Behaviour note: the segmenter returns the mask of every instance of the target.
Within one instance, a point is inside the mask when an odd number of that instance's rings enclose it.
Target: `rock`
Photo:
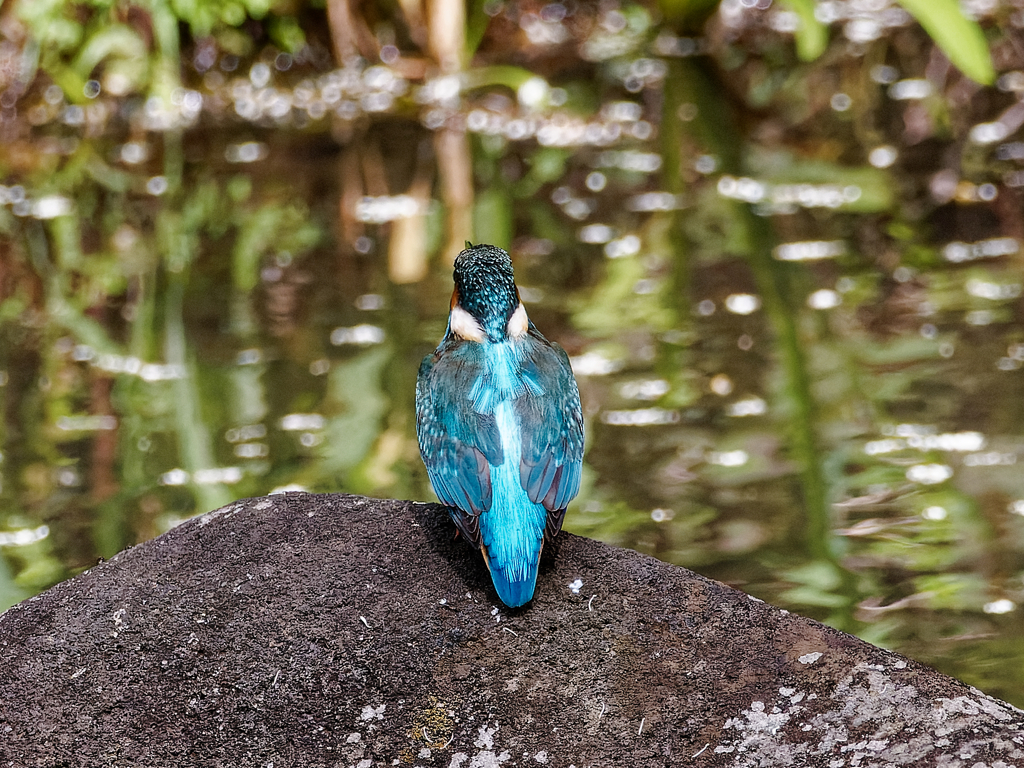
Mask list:
[[[276,766],[442,766],[450,768],[505,766],[999,766],[1024,759],[1024,713],[922,665],[650,557],[563,533],[556,557],[546,557],[534,602],[517,612],[499,605],[480,557],[459,539],[440,506],[339,495],[292,494],[242,501],[194,519],[0,615],[0,766]]]

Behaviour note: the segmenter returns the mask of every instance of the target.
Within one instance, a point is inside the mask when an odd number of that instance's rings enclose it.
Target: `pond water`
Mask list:
[[[1024,557],[1022,220],[1024,56],[1012,42],[1024,20],[997,5],[975,9],[986,26],[999,79],[983,87],[962,75],[900,7],[863,11],[857,3],[828,2],[828,50],[810,65],[794,54],[792,13],[765,3],[724,3],[702,36],[685,36],[641,5],[487,4],[490,21],[472,69],[442,76],[382,37],[381,63],[354,60],[335,70],[325,47],[312,43],[294,56],[269,47],[245,59],[200,44],[190,50],[182,85],[163,100],[120,97],[104,80],[86,82],[84,99],[39,76],[0,111],[0,395],[4,408],[0,473],[0,607],[8,606],[186,519],[239,498],[295,488],[434,500],[416,446],[413,407],[416,368],[445,331],[453,256],[467,239],[509,248],[532,320],[570,353],[586,409],[587,449],[583,489],[567,515],[565,529],[655,555],[923,661],[1011,702],[1024,705]],[[5,39],[0,54],[8,78],[24,44]]]

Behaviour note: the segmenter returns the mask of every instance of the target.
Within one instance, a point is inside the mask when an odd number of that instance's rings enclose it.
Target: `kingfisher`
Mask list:
[[[520,298],[509,253],[493,245],[468,243],[454,262],[454,285],[446,333],[433,353],[426,356],[419,369],[416,388],[417,433],[420,450],[433,489],[466,540],[481,550],[499,599],[509,607],[521,607],[533,598],[542,547],[560,532],[568,503],[579,492],[584,438],[581,400],[566,352],[558,345],[547,340],[532,323]]]

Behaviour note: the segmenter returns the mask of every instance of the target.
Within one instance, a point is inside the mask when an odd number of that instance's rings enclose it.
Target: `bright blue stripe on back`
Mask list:
[[[519,466],[521,451],[521,438],[512,403],[504,402],[498,405],[494,413],[504,452],[503,464],[491,467],[492,499],[491,509],[483,513],[480,518],[481,539],[487,551],[493,582],[503,602],[512,607],[524,604],[533,596],[547,513],[543,506],[532,502],[520,482]]]

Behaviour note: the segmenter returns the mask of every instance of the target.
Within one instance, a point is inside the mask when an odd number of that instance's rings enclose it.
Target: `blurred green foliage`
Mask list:
[[[30,36],[31,43],[26,49],[26,63],[43,71],[72,99],[84,103],[89,97],[86,85],[101,69],[105,86],[118,97],[137,92],[167,97],[180,82],[181,58],[180,24],[196,39],[211,37],[219,47],[238,55],[251,55],[257,42],[240,29],[249,19],[263,21],[269,41],[285,52],[298,51],[307,41],[296,13],[303,9],[289,0],[157,0],[125,3],[118,0],[17,0],[14,10]],[[23,73],[26,83],[32,80],[35,72]]]
[[[981,84],[992,84],[996,78],[987,41],[981,27],[972,19],[967,18],[960,3],[956,0],[899,0],[899,4],[911,14],[955,65],[969,77]]]

